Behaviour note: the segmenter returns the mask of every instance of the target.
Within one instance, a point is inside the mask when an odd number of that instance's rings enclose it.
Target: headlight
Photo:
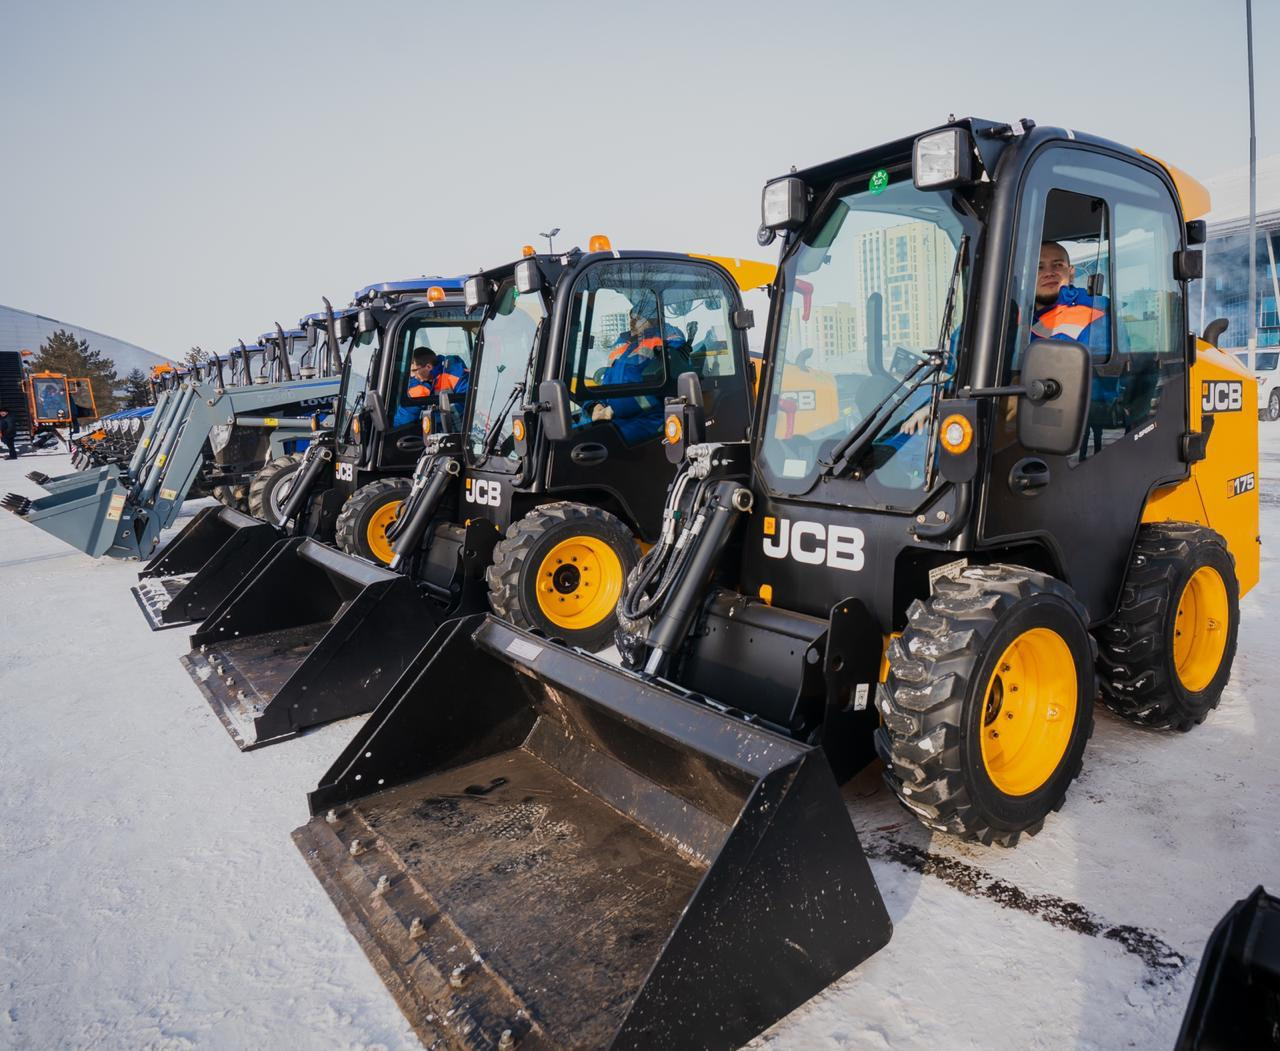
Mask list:
[[[913,182],[918,189],[935,189],[947,187],[970,181],[972,169],[972,150],[967,132],[962,128],[948,128],[919,137],[915,142],[913,156]]]
[[[541,273],[535,259],[525,259],[515,266],[515,282],[517,290],[522,294],[528,294],[539,290],[542,285]]]
[[[804,220],[806,208],[806,193],[803,181],[795,177],[785,177],[765,184],[762,195],[762,226],[770,230],[791,229],[799,227]]]
[[[464,282],[464,305],[469,312],[488,303],[488,282],[482,277],[477,275],[469,278]]]

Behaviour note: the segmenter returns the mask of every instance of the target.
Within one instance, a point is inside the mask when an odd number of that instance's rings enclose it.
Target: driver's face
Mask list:
[[[1074,271],[1066,252],[1059,245],[1050,244],[1041,246],[1036,293],[1037,301],[1042,304],[1051,303],[1056,300],[1059,290],[1073,281]]]
[[[654,319],[644,315],[638,315],[633,313],[630,317],[630,328],[633,335],[640,336],[654,327]]]

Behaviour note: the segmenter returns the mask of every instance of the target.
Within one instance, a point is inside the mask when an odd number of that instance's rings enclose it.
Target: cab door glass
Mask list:
[[[575,426],[611,423],[626,444],[633,445],[661,437],[664,398],[675,393],[679,374],[692,371],[701,378],[709,415],[714,412],[720,377],[731,377],[738,372],[730,320],[734,297],[717,272],[707,266],[670,261],[637,263],[624,260],[591,266],[578,280],[572,301],[566,383],[574,411]]]
[[[1172,255],[1179,241],[1172,201],[1157,177],[1130,166],[1112,171],[1104,162],[1096,168],[1065,159],[1043,166],[1044,181],[1034,180],[1027,195],[1043,218],[1039,224],[1029,223],[1023,228],[1012,339],[1006,354],[1006,375],[1017,376],[1024,351],[1032,339],[1069,339],[1086,345],[1092,364],[1089,411],[1080,448],[1067,459],[1073,468],[1147,426],[1157,411],[1161,392],[1185,368],[1183,344],[1178,337],[1183,309],[1181,289],[1172,277]],[[1003,413],[1005,441],[1011,441],[1017,400],[1008,399]]]
[[[466,396],[470,388],[474,325],[459,325],[462,313],[437,308],[430,313],[418,315],[404,323],[398,341],[394,376],[391,382],[388,401],[395,406],[392,423],[396,427],[418,422],[432,395],[445,391],[450,394],[453,429],[460,428]],[[428,351],[435,355],[434,360],[427,355]]]

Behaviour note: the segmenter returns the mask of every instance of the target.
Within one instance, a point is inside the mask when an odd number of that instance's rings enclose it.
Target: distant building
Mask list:
[[[1205,250],[1205,279],[1200,283],[1199,296],[1192,295],[1192,322],[1197,333],[1216,318],[1227,318],[1229,325],[1219,344],[1225,349],[1246,348],[1249,334],[1248,203],[1248,172],[1246,167],[1206,181],[1211,194],[1213,209],[1209,215],[1209,235]],[[1258,347],[1280,347],[1280,268],[1280,156],[1260,160],[1257,173],[1257,229],[1256,272]]]
[[[90,348],[99,352],[114,363],[118,375],[123,379],[131,369],[136,368],[149,373],[153,366],[170,360],[138,346],[77,325],[10,307],[0,305],[0,352],[28,350],[36,354],[46,339],[58,330],[68,331],[78,339],[86,340]]]

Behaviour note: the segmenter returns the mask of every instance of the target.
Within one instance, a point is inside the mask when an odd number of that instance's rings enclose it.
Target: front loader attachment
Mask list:
[[[648,680],[486,616],[446,623],[310,795],[312,820],[293,834],[303,854],[427,1047],[737,1047],[886,945],[892,926],[823,752],[723,713],[661,681]]]
[[[1280,898],[1267,894],[1260,885],[1246,898],[1236,903],[1216,926],[1206,946],[1177,1042],[1175,1051],[1227,1051],[1238,1048],[1280,1048]]]
[[[131,590],[152,630],[161,630],[201,621],[223,602],[284,534],[276,527],[223,505],[202,509],[180,533],[139,571],[139,582]]]
[[[127,545],[132,538],[127,523],[122,523],[122,513],[127,495],[127,480],[121,473],[118,465],[109,465],[98,470],[78,475],[79,484],[62,487],[41,497],[29,498],[12,492],[0,500],[0,507],[20,516],[50,534],[94,557],[99,557],[121,541]]]
[[[372,710],[447,614],[446,608],[424,596],[411,579],[303,537],[279,541],[191,636],[192,651],[181,660],[241,750],[296,736],[304,728]]]

